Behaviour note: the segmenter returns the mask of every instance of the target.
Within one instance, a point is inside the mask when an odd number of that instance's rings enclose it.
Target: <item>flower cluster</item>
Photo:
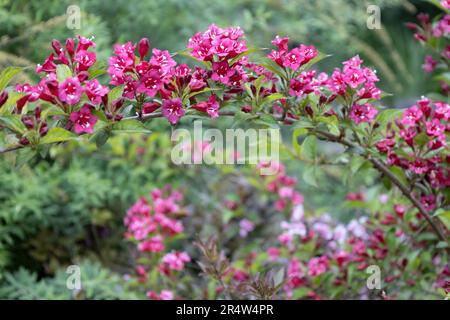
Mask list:
[[[450,105],[440,101],[432,101],[424,97],[414,105],[404,111],[401,119],[396,122],[398,132],[393,129],[388,130],[385,138],[379,141],[376,146],[379,151],[387,155],[389,165],[402,167],[412,179],[418,182],[424,182],[435,190],[450,186],[450,171],[448,168],[450,159],[444,153],[440,154],[435,151],[448,148],[448,143],[446,139],[446,133],[450,132],[449,120],[450,118]],[[431,210],[435,208],[437,199],[433,193],[421,195],[422,201],[427,210]],[[397,134],[402,138],[400,139],[394,139]]]
[[[138,245],[138,250],[142,252],[161,252],[165,250],[164,240],[181,233],[183,230],[183,225],[176,217],[183,213],[179,203],[182,199],[182,194],[176,191],[171,192],[168,186],[165,190],[154,189],[151,194],[152,203],[149,203],[147,199],[142,197],[128,210],[124,222],[127,229],[126,237],[135,240]]]
[[[235,28],[230,27],[224,29],[220,28],[213,24],[209,26],[207,30],[203,33],[197,33],[189,39],[187,46],[191,51],[191,55],[198,60],[211,63],[212,72],[210,78],[214,81],[216,81],[228,86],[239,86],[248,79],[243,66],[247,60],[239,56],[248,50],[246,43],[243,39],[243,32],[239,27]]]
[[[190,257],[186,252],[172,251],[161,257],[157,254],[165,251],[168,242],[183,231],[183,226],[177,217],[183,214],[183,208],[179,205],[183,197],[181,193],[172,190],[170,186],[166,186],[163,190],[155,189],[151,192],[151,202],[142,196],[128,211],[124,219],[124,223],[127,228],[126,237],[136,242],[138,250],[142,253],[148,252],[154,255],[149,264],[158,264],[160,273],[169,277],[174,273],[183,270],[186,263],[190,262]],[[173,298],[173,293],[169,290],[162,290],[160,295],[153,291],[148,291],[147,295],[150,299],[159,300],[169,300]],[[138,265],[136,269],[139,278],[139,282],[145,283],[149,280],[148,273],[151,269],[144,265]]]
[[[352,103],[349,116],[356,124],[363,122],[370,122],[377,114],[377,109],[368,103],[360,103],[361,100],[379,100],[381,97],[381,90],[375,86],[379,80],[375,72],[371,69],[367,67],[362,67],[363,61],[357,56],[356,56],[342,63],[345,66],[341,69],[335,69],[328,82],[328,88],[334,93],[344,98],[346,102],[351,101]]]
[[[284,165],[280,163],[262,161],[256,166],[259,170],[264,167],[269,167],[278,174],[271,176],[262,176],[266,183],[266,190],[272,193],[277,194],[278,198],[275,202],[274,206],[277,211],[283,211],[287,208],[290,209],[294,207],[303,203],[303,196],[299,192],[295,190],[295,186],[297,182],[296,178],[291,176],[287,175]]]
[[[23,108],[27,102],[32,102],[41,101],[48,102],[57,106],[64,112],[68,112],[69,116],[65,121],[67,129],[73,128],[77,135],[84,132],[91,133],[98,118],[92,114],[92,110],[97,106],[103,103],[103,100],[109,92],[109,88],[101,85],[97,79],[90,79],[90,69],[96,62],[96,53],[88,50],[96,47],[95,43],[90,39],[85,38],[77,35],[77,39],[67,38],[64,48],[59,41],[55,40],[51,43],[54,53],[47,57],[45,61],[42,65],[37,65],[36,72],[45,75],[37,85],[21,84],[16,85],[16,91],[23,94],[23,97],[18,100],[16,104],[16,113],[21,114]],[[70,74],[62,80],[58,74],[64,72]],[[25,139],[21,139],[22,143],[26,143]]]

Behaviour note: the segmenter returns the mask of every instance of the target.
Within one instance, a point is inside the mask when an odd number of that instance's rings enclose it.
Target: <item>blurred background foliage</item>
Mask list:
[[[0,298],[112,298],[135,298],[120,279],[131,270],[129,245],[123,239],[123,217],[126,210],[137,198],[152,189],[169,183],[184,190],[190,203],[208,212],[216,209],[218,191],[225,187],[222,178],[229,168],[175,167],[170,160],[171,143],[168,125],[163,121],[154,121],[155,133],[149,136],[116,136],[99,150],[92,144],[71,144],[54,147],[46,158],[34,159],[25,165],[20,165],[21,152],[5,155],[0,160]],[[115,42],[136,41],[145,36],[149,38],[152,46],[175,52],[184,48],[189,37],[213,23],[223,26],[238,25],[244,29],[248,42],[260,48],[268,48],[275,35],[289,35],[293,45],[300,43],[315,44],[322,52],[334,54],[320,65],[325,72],[356,53],[378,70],[383,90],[394,94],[383,102],[391,106],[404,107],[417,98],[435,89],[438,84],[431,81],[422,71],[424,51],[404,26],[404,22],[413,21],[419,11],[433,11],[432,7],[424,1],[402,0],[264,0],[260,1],[240,0],[217,1],[201,0],[119,0],[107,3],[100,0],[47,0],[0,0],[0,71],[7,65],[26,66],[33,70],[51,51],[50,43],[53,38],[63,40],[76,34],[96,37],[98,60],[106,60]],[[345,207],[342,202],[348,192],[364,190],[375,196],[380,191],[374,185],[376,175],[369,171],[362,175],[354,175],[341,167],[347,160],[338,158],[331,164],[323,164],[317,188],[302,182],[303,169],[286,149],[282,155],[290,173],[298,177],[306,205],[318,213],[327,211],[345,221],[352,217],[352,208]],[[70,296],[65,288],[65,266],[80,262],[85,273],[87,286],[79,296]],[[381,7],[382,30],[370,30],[366,27],[368,3]],[[66,26],[66,11],[69,5],[78,5],[81,10],[81,30],[69,30]],[[17,76],[17,81],[36,81],[32,71]],[[205,222],[200,218],[192,227],[202,226]],[[321,150],[336,152],[331,146],[323,146]]]

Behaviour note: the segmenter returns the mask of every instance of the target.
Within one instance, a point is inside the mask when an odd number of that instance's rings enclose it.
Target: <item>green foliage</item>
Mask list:
[[[81,290],[69,290],[65,284],[69,275],[65,269],[58,269],[54,277],[41,279],[38,278],[37,274],[22,268],[13,273],[6,273],[3,281],[0,286],[0,299],[7,299],[34,300],[58,300],[81,299],[137,299],[135,294],[127,290],[127,283],[116,273],[104,268],[98,263],[88,261],[84,261],[80,264],[81,284]]]

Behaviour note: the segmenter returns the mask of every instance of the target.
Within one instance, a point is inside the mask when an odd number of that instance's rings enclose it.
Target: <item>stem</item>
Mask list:
[[[24,147],[23,145],[15,145],[7,148],[1,149],[0,150],[0,154],[9,152],[14,151],[20,149]]]
[[[383,162],[369,155],[364,156],[372,163],[375,168],[389,178],[393,184],[394,184],[398,187],[405,197],[407,197],[411,202],[419,211],[423,215],[438,237],[444,242],[448,242],[447,238],[442,231],[422,205],[407,188],[389,169]],[[330,133],[323,131],[319,130],[315,130],[316,133],[322,136],[331,141],[339,143],[349,147],[360,147],[343,137],[336,136]],[[450,255],[450,250],[448,247],[447,251]]]

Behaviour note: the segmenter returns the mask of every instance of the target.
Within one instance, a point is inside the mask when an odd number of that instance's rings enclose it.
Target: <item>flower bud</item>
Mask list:
[[[25,146],[26,145],[30,144],[29,143],[29,141],[26,137],[22,137],[19,141],[20,144]]]
[[[141,59],[142,60],[148,54],[150,47],[150,43],[148,39],[147,38],[143,38],[139,41],[138,48],[139,55]]]
[[[121,108],[123,105],[125,101],[126,100],[122,97],[119,98],[112,102],[112,106],[114,111],[115,111]]]
[[[51,44],[53,49],[58,56],[62,51],[62,46],[60,42],[61,41],[59,41],[55,39],[53,39]]]
[[[4,105],[3,104],[8,100],[8,93],[5,91],[3,91],[0,95],[0,107]]]
[[[73,58],[75,49],[74,46],[74,40],[72,38],[68,38],[70,39],[67,39],[65,44],[66,46],[67,51],[70,57]]]

